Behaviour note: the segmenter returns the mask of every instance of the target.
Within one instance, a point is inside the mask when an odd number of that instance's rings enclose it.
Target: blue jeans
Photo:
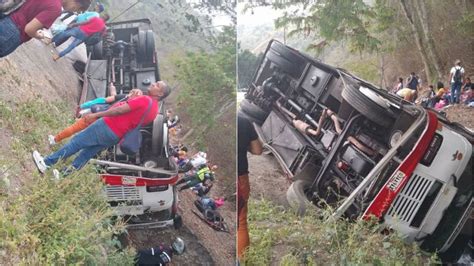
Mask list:
[[[99,119],[91,125],[73,137],[70,141],[57,151],[55,153],[51,154],[44,159],[45,164],[49,166],[53,165],[61,159],[65,160],[72,155],[80,151],[79,155],[75,159],[71,165],[76,169],[81,169],[90,159],[101,151],[118,143],[119,139],[105,123],[103,119]]]
[[[461,82],[453,82],[455,83],[451,83],[451,103],[459,103],[460,101],[461,88],[462,84]]]
[[[22,44],[20,37],[20,32],[16,25],[8,15],[7,17],[0,19],[0,58],[6,56],[14,51],[18,47]]]
[[[54,42],[56,46],[58,46],[62,44],[66,41],[71,37],[75,37],[72,43],[64,50],[59,53],[59,56],[62,57],[70,52],[76,47],[83,42],[88,37],[77,27],[73,27],[75,28],[71,28],[59,33],[53,37],[52,42]]]

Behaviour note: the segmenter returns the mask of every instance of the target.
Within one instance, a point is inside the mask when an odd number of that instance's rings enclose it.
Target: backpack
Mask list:
[[[455,68],[455,72],[453,76],[453,81],[456,83],[461,83],[462,81],[462,76],[461,69],[462,69],[460,66],[459,68]]]
[[[86,38],[84,41],[85,44],[88,45],[92,46],[98,43],[102,40],[102,37],[105,31],[104,30],[100,32],[97,32]]]
[[[15,11],[23,5],[26,1],[27,0],[4,0],[0,1],[0,18],[3,18],[9,15],[13,12]]]
[[[417,88],[418,83],[418,79],[416,77],[412,77],[408,84],[407,83],[407,87],[413,90]]]

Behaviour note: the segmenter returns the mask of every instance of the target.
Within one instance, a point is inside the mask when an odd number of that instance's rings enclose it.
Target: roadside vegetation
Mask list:
[[[348,220],[341,219],[336,222],[326,222],[330,216],[331,210],[313,210],[301,218],[294,213],[263,199],[257,200],[251,199],[249,203],[249,227],[251,244],[246,255],[245,265],[268,265],[272,264],[285,265],[423,265],[439,263],[437,257],[424,254],[416,244],[408,245],[394,232],[383,231],[376,223],[361,221],[352,222]]]
[[[190,52],[185,55],[174,59],[176,67],[175,79],[179,81],[179,88],[178,103],[191,118],[191,126],[195,129],[196,142],[200,148],[204,148],[204,139],[205,133],[213,130],[220,125],[215,124],[217,117],[223,114],[224,111],[235,103],[236,63],[236,42],[235,27],[224,27],[223,31],[215,38],[214,43],[215,51],[211,52],[199,51],[201,52]],[[233,136],[226,136],[230,141]]]
[[[101,192],[102,184],[98,179],[94,168],[90,165],[81,171],[61,180],[54,180],[50,171],[43,176],[38,174],[30,158],[32,149],[38,149],[46,153],[46,136],[61,129],[72,121],[72,111],[65,102],[53,105],[38,99],[33,101],[15,104],[0,101],[0,127],[11,135],[9,151],[2,150],[0,157],[0,265],[45,265],[58,264],[115,265],[131,265],[133,258],[131,250],[118,251],[120,243],[112,236],[123,231],[123,225],[111,221],[111,213]]]

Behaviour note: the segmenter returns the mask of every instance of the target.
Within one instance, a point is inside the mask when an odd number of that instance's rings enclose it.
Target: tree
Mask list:
[[[262,53],[258,56],[257,56],[248,50],[244,50],[239,52],[238,57],[238,68],[237,66],[238,72],[238,89],[248,88],[249,85],[252,80],[257,64],[260,60],[260,59],[263,55]]]

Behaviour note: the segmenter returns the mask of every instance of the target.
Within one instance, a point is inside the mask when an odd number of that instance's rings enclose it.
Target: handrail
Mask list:
[[[177,175],[177,171],[170,171],[162,169],[155,168],[151,168],[140,166],[128,164],[113,162],[101,160],[93,159],[90,160],[90,162],[99,165],[106,165],[118,167],[125,169],[132,170],[141,171],[145,171],[162,174],[173,175]]]

